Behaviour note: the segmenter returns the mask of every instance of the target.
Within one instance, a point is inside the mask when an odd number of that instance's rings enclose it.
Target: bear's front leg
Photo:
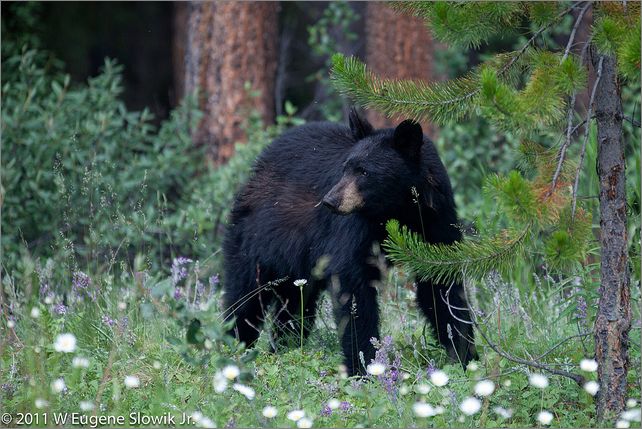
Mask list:
[[[458,361],[465,367],[469,361],[478,359],[474,341],[474,332],[462,283],[456,283],[451,286],[436,285],[428,281],[417,283],[417,302],[423,313],[430,321],[436,333],[439,343],[446,348],[449,356],[453,361]]]
[[[375,356],[375,349],[371,342],[372,337],[379,338],[379,314],[376,288],[367,282],[360,282],[359,286],[355,288],[346,287],[342,285],[338,294],[335,294],[334,304],[337,321],[337,329],[339,334],[344,355],[344,361],[349,375],[364,374],[366,369],[363,365],[368,365]],[[363,353],[363,363],[361,359]]]

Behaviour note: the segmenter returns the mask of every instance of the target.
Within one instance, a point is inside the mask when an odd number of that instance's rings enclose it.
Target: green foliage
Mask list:
[[[405,2],[393,3],[393,6],[397,9],[425,19],[430,25],[430,29],[440,41],[466,49],[478,47],[493,36],[503,32],[516,25],[517,17],[523,12],[523,6],[517,2],[429,2],[413,2]]]
[[[427,84],[420,81],[405,81],[381,79],[375,76],[367,69],[365,64],[353,57],[346,57],[340,54],[334,54],[333,59],[332,80],[339,91],[354,98],[362,106],[378,110],[388,115],[396,114],[415,119],[428,118],[435,122],[440,123],[461,118],[473,107],[478,92],[476,78],[473,74],[442,83]]]
[[[425,243],[418,235],[410,231],[404,226],[400,226],[397,220],[390,220],[386,226],[389,236],[383,245],[392,261],[408,267],[422,279],[429,279],[438,283],[449,283],[453,281],[460,281],[464,278],[481,279],[493,270],[508,272],[514,262],[514,254],[521,251],[528,236],[530,224],[520,231],[510,231],[491,238],[477,239],[473,238],[450,245]]]

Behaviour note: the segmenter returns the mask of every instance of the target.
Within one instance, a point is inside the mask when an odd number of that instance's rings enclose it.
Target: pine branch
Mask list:
[[[438,123],[459,119],[473,108],[475,96],[479,93],[477,76],[473,73],[461,78],[448,81],[429,84],[420,81],[380,79],[367,69],[366,65],[353,57],[347,58],[340,54],[335,54],[332,59],[333,67],[331,77],[337,89],[342,93],[350,96],[363,106],[377,110],[389,116],[398,114],[418,120],[427,117]]]
[[[493,238],[476,240],[470,239],[462,241],[449,245],[424,243],[418,235],[409,231],[406,226],[400,227],[397,220],[390,220],[386,226],[389,236],[385,241],[383,246],[392,261],[406,266],[423,280],[429,279],[435,282],[446,283],[462,279],[464,273],[468,276],[479,279],[484,277],[491,270],[505,271],[509,269],[515,260],[515,255],[521,252],[533,222],[527,224],[522,231],[507,231]]]

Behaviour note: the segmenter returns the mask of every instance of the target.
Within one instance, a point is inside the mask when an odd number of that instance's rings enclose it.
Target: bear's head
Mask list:
[[[390,215],[394,210],[403,208],[412,198],[411,189],[421,183],[421,148],[424,142],[424,137],[421,126],[413,120],[402,121],[395,129],[375,130],[369,122],[363,118],[362,119],[353,108],[349,117],[350,130],[355,141],[343,164],[343,173],[340,179],[323,198],[323,204],[335,213],[343,215],[360,212],[376,215]]]

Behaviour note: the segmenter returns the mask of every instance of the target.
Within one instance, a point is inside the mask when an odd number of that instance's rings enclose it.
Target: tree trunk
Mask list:
[[[400,79],[415,79],[429,82],[436,80],[436,74],[432,66],[434,53],[436,44],[426,26],[426,22],[420,18],[394,11],[384,2],[369,2],[366,7],[366,63],[375,74],[383,78]],[[376,111],[368,111],[367,116],[369,121],[376,127],[391,127],[397,125],[399,121],[406,118],[387,118]],[[435,133],[436,127],[428,122],[422,124],[425,133]]]
[[[597,415],[600,422],[610,422],[619,416],[625,406],[628,363],[628,351],[631,317],[627,246],[625,175],[624,143],[622,137],[622,105],[615,58],[595,53],[592,57],[593,66],[597,71],[601,57],[603,62],[600,81],[596,89],[595,104],[598,138],[598,152],[597,167],[600,184],[599,198],[600,204],[601,280],[599,291],[598,313],[595,325],[595,345],[600,387],[597,399]]]
[[[218,164],[225,162],[233,154],[235,142],[244,140],[245,136],[242,127],[249,110],[256,109],[267,123],[274,121],[274,89],[277,60],[278,32],[278,2],[238,2],[218,1],[214,2],[190,2],[187,7],[185,45],[183,65],[184,83],[177,89],[184,94],[189,94],[198,89],[201,97],[200,104],[204,117],[194,136],[196,143],[207,145],[212,160]],[[258,95],[252,96],[246,87],[246,82],[250,83],[250,90]],[[175,28],[179,29],[181,25],[176,23]],[[181,66],[174,69],[181,71]]]

